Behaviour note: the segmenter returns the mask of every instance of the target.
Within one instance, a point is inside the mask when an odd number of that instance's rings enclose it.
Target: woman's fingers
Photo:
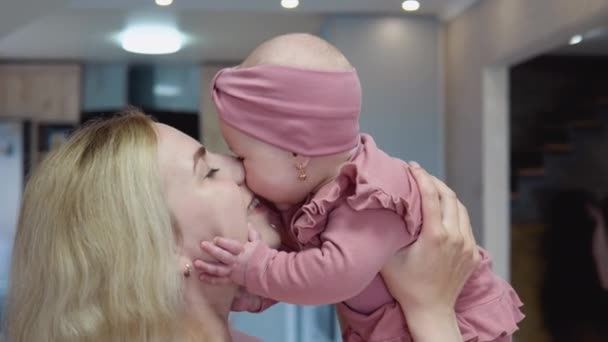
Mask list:
[[[421,196],[423,221],[424,228],[434,232],[438,231],[440,234],[442,229],[441,214],[441,206],[438,193],[435,185],[430,175],[423,169],[419,167],[412,167],[411,171],[419,188]]]
[[[468,245],[475,246],[476,244],[472,229],[468,212],[465,206],[458,200],[459,222],[459,230],[465,240],[465,244]]]
[[[440,180],[433,176],[432,177],[433,182],[439,194],[441,205],[442,218],[443,226],[451,228],[455,226],[459,223],[458,212],[458,200],[454,192],[444,183]],[[452,230],[447,233],[454,233]]]
[[[477,246],[472,229],[468,212],[465,206],[458,200],[459,214],[459,227],[460,233],[463,239],[463,243],[462,246],[464,255],[467,255],[471,258],[470,261],[473,266],[471,269],[471,271],[477,268],[481,261],[481,255]]]

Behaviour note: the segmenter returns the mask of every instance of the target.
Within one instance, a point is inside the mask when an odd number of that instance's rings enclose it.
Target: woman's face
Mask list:
[[[254,197],[250,190],[244,186],[244,171],[240,162],[235,158],[211,153],[195,140],[172,127],[161,124],[156,124],[159,138],[158,151],[161,175],[169,208],[173,218],[173,223],[181,231],[183,238],[182,253],[192,257],[204,257],[198,243],[203,240],[210,240],[217,236],[222,236],[246,242],[247,234],[248,210],[254,202]]]

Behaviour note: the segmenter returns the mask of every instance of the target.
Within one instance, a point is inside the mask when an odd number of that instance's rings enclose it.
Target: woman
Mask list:
[[[49,156],[31,177],[26,188],[15,241],[5,319],[6,337],[9,342],[79,341],[233,341],[227,322],[229,312],[238,290],[233,286],[213,286],[199,281],[192,271],[192,259],[209,257],[201,253],[198,242],[222,236],[245,241],[247,233],[241,229],[249,220],[267,243],[277,246],[278,236],[266,221],[266,210],[251,210],[254,197],[243,183],[243,169],[236,159],[207,152],[200,144],[178,131],[167,126],[154,123],[144,115],[131,113],[105,121],[94,123],[80,130],[63,146]],[[412,248],[407,255],[398,254],[384,272],[396,298],[409,304],[408,316],[425,323],[419,334],[421,342],[427,337],[429,315],[437,315],[436,326],[453,319],[453,299],[478,260],[471,248],[470,226],[466,220],[453,222],[450,218],[467,216],[445,187],[418,169],[417,174],[427,187],[426,205],[425,221],[436,225],[420,238],[425,243],[439,244],[459,258],[437,254],[435,265],[447,265],[438,281],[454,279],[449,290],[454,295],[442,297],[432,294],[435,272],[424,272],[433,259],[424,254],[424,248]],[[423,291],[409,291],[399,281],[399,273],[420,272],[416,278],[428,282]],[[458,342],[459,333],[451,327],[445,333]],[[461,259],[462,269],[453,266]],[[408,288],[416,285],[408,281]],[[246,338],[240,335],[233,340]]]

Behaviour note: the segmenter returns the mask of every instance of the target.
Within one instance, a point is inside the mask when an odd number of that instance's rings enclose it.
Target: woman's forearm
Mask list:
[[[403,311],[406,318],[412,336],[415,342],[462,342],[463,340],[459,330],[455,313],[453,308],[439,309],[422,308],[418,310]]]

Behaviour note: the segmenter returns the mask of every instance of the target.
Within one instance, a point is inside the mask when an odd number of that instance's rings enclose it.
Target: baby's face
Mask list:
[[[271,202],[280,210],[285,210],[303,201],[308,193],[305,185],[299,179],[294,156],[289,152],[258,140],[239,131],[221,122],[221,130],[228,145],[237,156],[242,159],[245,172],[245,178],[247,186],[258,195]]]

